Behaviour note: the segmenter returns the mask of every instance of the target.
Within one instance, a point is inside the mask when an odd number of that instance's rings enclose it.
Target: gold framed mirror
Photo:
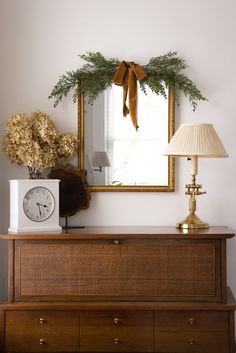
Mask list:
[[[195,111],[198,100],[207,100],[192,81],[182,72],[187,66],[184,59],[178,57],[176,52],[169,51],[167,54],[151,58],[147,64],[141,66],[132,61],[121,61],[116,58],[107,59],[99,52],[89,52],[80,56],[86,63],[79,69],[65,72],[59,79],[48,98],[55,98],[54,107],[72,90],[74,91],[72,96],[73,102],[78,102],[78,132],[79,144],[78,163],[79,169],[86,173],[86,181],[92,191],[174,191],[174,157],[163,156],[162,154],[174,132],[174,99],[178,99],[178,92],[182,91],[189,100]],[[114,90],[116,84],[120,90],[119,96],[110,92]],[[134,127],[133,131],[129,117],[131,118]],[[126,103],[127,96],[129,101],[128,107]],[[137,92],[137,82],[140,87]],[[122,90],[125,96],[122,100]],[[87,104],[88,100],[92,105]]]
[[[167,90],[167,98],[157,95],[149,90],[146,94],[139,92],[138,114],[139,124],[139,128],[136,132],[129,118],[122,117],[122,90],[113,84],[112,87],[104,91],[96,100],[92,105],[88,104],[84,95],[80,95],[78,102],[78,134],[79,142],[78,163],[80,170],[86,170],[89,187],[91,191],[115,191],[169,192],[174,191],[174,158],[170,156],[163,156],[162,153],[170,140],[174,133],[174,95],[171,89]]]

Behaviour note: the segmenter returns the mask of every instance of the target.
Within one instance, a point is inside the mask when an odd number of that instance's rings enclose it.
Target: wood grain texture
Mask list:
[[[224,332],[206,332],[202,331],[200,332],[196,331],[191,333],[174,331],[170,332],[158,331],[156,338],[155,352],[170,353],[174,353],[178,352],[185,353],[229,353],[229,342],[228,333]]]
[[[215,311],[208,311],[204,310],[200,311],[192,311],[194,310],[186,311],[155,311],[155,324],[158,331],[184,331],[188,332],[199,331],[212,331],[216,332],[223,331],[227,332],[229,328],[229,315],[227,311],[221,311],[223,312]]]
[[[230,311],[229,314],[229,338],[230,353],[235,353],[236,351],[235,333],[235,313],[232,311]]]
[[[51,168],[50,174],[47,177],[51,179],[60,179],[59,188],[59,201],[60,199],[59,207],[59,211],[60,217],[74,216],[79,210],[86,209],[89,207],[90,193],[88,189],[88,185],[86,183],[86,177],[85,172],[77,168],[70,164],[61,164]]]
[[[153,352],[153,312],[146,311],[144,312],[134,312],[118,311],[114,312],[106,311],[101,311],[99,312],[96,311],[92,312],[85,312],[81,314],[80,321],[80,351],[83,352]]]
[[[3,353],[4,352],[5,340],[5,311],[1,310],[0,311],[0,353]]]
[[[14,300],[14,282],[15,284],[14,273],[15,255],[14,249],[15,247],[15,240],[9,240],[8,245],[8,300],[9,302],[13,302]]]
[[[48,312],[40,311],[6,311],[6,341],[5,343],[7,352],[79,352],[79,317],[77,312],[66,312],[52,311]],[[44,341],[40,345],[40,340]]]
[[[177,229],[172,226],[143,226],[109,227],[86,227],[83,229],[76,229],[62,230],[61,232],[47,233],[43,232],[31,233],[25,233],[9,234],[5,228],[0,233],[0,237],[6,239],[27,239],[25,240],[33,239],[38,240],[46,239],[59,240],[65,239],[69,240],[78,239],[116,239],[117,236],[119,239],[126,238],[128,234],[130,238],[137,239],[144,236],[148,239],[156,239],[157,237],[161,239],[168,239],[166,238],[174,239],[178,238],[180,239],[197,238],[208,239],[206,238],[225,239],[234,237],[235,233],[234,231],[227,227],[210,227],[209,229],[189,230],[188,231]]]
[[[204,310],[211,311],[232,311],[236,310],[236,302],[230,292],[230,288],[228,288],[227,302],[223,304],[215,302],[168,302],[160,301],[156,302],[150,301],[118,301],[114,302],[108,301],[63,301],[40,302],[36,301],[14,302],[15,303],[0,302],[0,310],[14,311],[15,310],[19,311],[30,310],[44,310],[48,311],[55,310],[65,311],[70,310],[91,311],[96,310],[124,310],[129,311],[133,310],[137,311],[148,310],[161,310],[170,311],[174,310],[177,311],[188,310],[200,311]]]
[[[227,298],[227,269],[226,252],[226,241],[221,241],[221,277],[221,289],[222,293],[221,295],[222,299],[222,303],[225,303]]]

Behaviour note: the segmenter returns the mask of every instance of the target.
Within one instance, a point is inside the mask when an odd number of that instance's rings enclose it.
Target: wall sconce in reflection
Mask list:
[[[93,153],[92,160],[92,166],[98,168],[93,168],[94,171],[97,171],[102,172],[102,168],[111,166],[107,153],[108,152],[102,151],[96,151]]]

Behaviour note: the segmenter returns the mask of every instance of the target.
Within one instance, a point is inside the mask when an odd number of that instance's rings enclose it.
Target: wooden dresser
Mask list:
[[[226,283],[226,239],[234,237],[234,232],[225,227],[213,227],[208,230],[194,231],[187,233],[177,230],[173,227],[90,227],[79,230],[72,230],[58,234],[33,233],[25,234],[2,234],[1,237],[9,241],[9,289],[8,302],[0,303],[0,345],[2,353],[67,352],[120,352],[201,353],[235,353],[234,319],[235,301],[231,292]]]

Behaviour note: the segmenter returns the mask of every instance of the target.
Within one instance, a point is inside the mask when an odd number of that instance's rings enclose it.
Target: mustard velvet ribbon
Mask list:
[[[136,130],[138,130],[137,113],[137,103],[138,99],[137,92],[137,80],[143,80],[146,76],[146,75],[141,66],[133,62],[122,61],[119,66],[113,80],[114,84],[121,86],[123,86],[123,116],[126,117],[129,113],[134,126]],[[127,97],[128,95],[129,108],[126,103]]]

